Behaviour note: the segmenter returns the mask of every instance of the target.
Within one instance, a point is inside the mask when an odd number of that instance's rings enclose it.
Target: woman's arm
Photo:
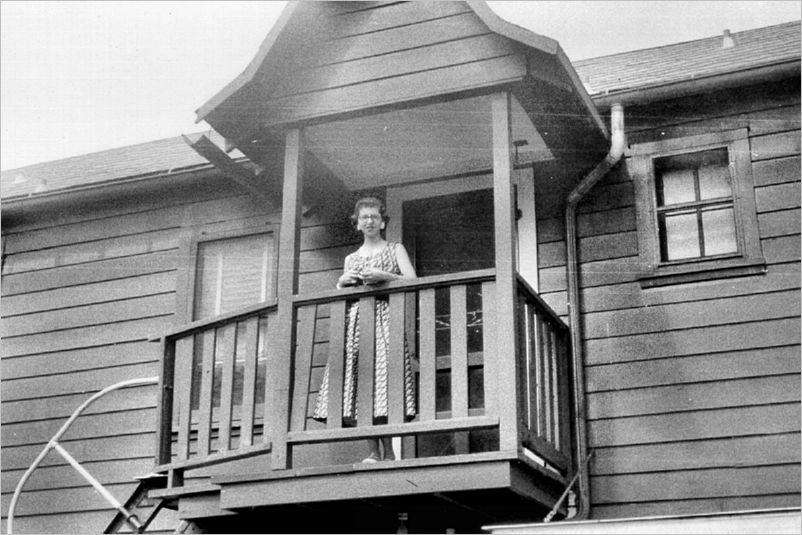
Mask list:
[[[359,284],[361,280],[358,273],[347,268],[348,262],[348,257],[346,257],[343,267],[343,274],[340,276],[336,285],[337,289],[342,289],[346,287],[353,286]]]

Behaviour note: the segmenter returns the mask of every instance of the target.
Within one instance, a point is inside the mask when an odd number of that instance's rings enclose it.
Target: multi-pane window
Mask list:
[[[765,271],[765,262],[760,249],[748,133],[746,128],[719,133],[668,139],[631,146],[627,166],[635,187],[637,213],[639,256],[644,269],[638,277],[643,285],[652,286],[716,278],[757,274]]]
[[[727,147],[671,156],[655,159],[655,180],[661,261],[670,261],[730,254],[739,252],[735,221],[732,183]]]

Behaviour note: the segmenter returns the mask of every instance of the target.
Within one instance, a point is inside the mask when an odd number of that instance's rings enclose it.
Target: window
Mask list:
[[[260,233],[251,235],[197,242],[193,310],[193,320],[205,319],[261,302],[273,297],[273,241],[271,233]]]
[[[643,286],[650,286],[759,273],[763,271],[764,265],[758,237],[747,129],[741,129],[722,133],[694,136],[632,146],[631,169],[636,191],[640,258],[646,268],[640,277]]]
[[[193,242],[194,273],[191,309],[192,321],[203,320],[275,298],[275,257],[273,233],[261,230],[250,234],[232,233],[203,236]],[[241,332],[242,324],[234,332],[218,329],[213,343],[224,348],[227,336],[235,336],[233,400],[235,420],[242,402],[246,347]],[[256,404],[264,403],[264,387],[266,364],[265,346],[267,319],[261,319],[258,325],[258,340]],[[201,378],[203,373],[202,348],[196,345],[193,357],[191,390],[191,407],[194,412],[199,407]],[[220,405],[222,378],[222,363],[215,357],[212,392],[212,406],[214,412]],[[212,419],[218,419],[215,411]]]

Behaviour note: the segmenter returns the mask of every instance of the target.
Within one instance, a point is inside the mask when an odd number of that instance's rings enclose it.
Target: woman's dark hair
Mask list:
[[[350,217],[353,224],[357,225],[359,213],[362,208],[376,208],[381,216],[382,220],[385,224],[390,220],[386,213],[386,208],[384,203],[380,198],[369,196],[371,197],[363,197],[356,201],[354,211]]]

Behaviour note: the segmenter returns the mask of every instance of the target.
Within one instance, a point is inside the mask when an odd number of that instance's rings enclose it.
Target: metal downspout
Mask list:
[[[584,362],[580,316],[580,308],[579,273],[577,257],[576,216],[578,206],[584,197],[610,170],[622,157],[626,145],[624,129],[624,110],[621,104],[616,103],[611,106],[611,145],[608,154],[592,171],[583,178],[567,197],[565,217],[567,256],[567,275],[568,303],[571,333],[574,375],[574,404],[576,408],[576,463],[579,476],[578,482],[579,494],[579,509],[577,514],[572,520],[586,519],[590,510],[588,463],[586,462],[588,453],[586,422]]]

